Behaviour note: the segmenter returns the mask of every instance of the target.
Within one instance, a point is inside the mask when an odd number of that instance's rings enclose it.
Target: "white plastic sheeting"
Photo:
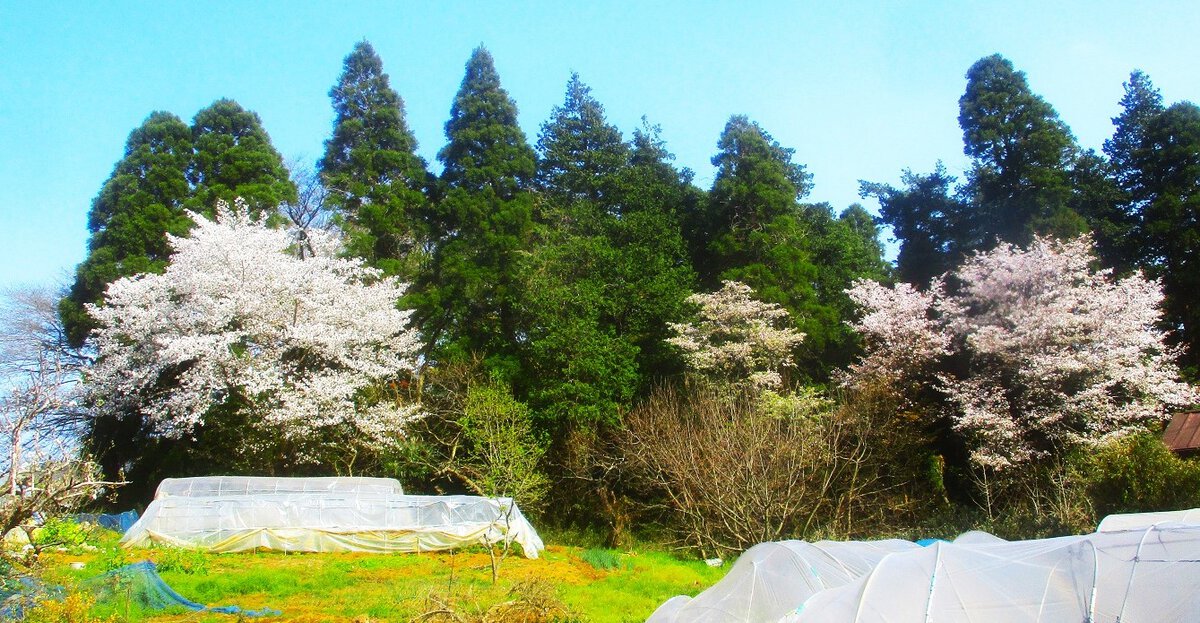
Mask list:
[[[1097,528],[1097,532],[1119,531],[1145,528],[1162,523],[1200,524],[1200,509],[1189,509],[1185,510],[1109,515],[1102,520]]]
[[[381,483],[345,482],[311,490],[317,486],[294,482],[290,492],[261,492],[262,482],[254,482],[242,492],[226,491],[218,495],[204,495],[209,482],[195,488],[176,481],[165,488],[120,540],[123,547],[143,547],[160,544],[230,553],[260,548],[292,552],[414,552],[440,550],[476,544],[516,543],[526,557],[536,558],[545,545],[512,499],[471,496],[420,496],[377,492],[374,487]]]
[[[216,497],[228,495],[250,495],[295,493],[386,494],[404,494],[401,484],[397,479],[365,477],[265,477],[243,476],[211,476],[209,477],[171,478],[163,479],[156,490],[155,499],[170,497]]]
[[[919,549],[914,543],[898,540],[882,540],[867,542],[822,542],[787,541],[762,543],[749,549],[739,557],[726,576],[718,583],[691,599],[685,596],[674,597],[658,608],[648,619],[648,623],[706,623],[760,621],[775,621],[801,604],[810,596],[824,589],[845,584],[867,573],[889,553]]]
[[[828,623],[859,622],[898,623],[958,622],[985,623],[1080,621],[1100,623],[1135,622],[1182,622],[1200,619],[1200,525],[1158,524],[1147,528],[1041,540],[1006,542],[938,543],[923,550],[894,554],[884,558],[870,573],[846,585],[813,595],[796,613],[781,620],[787,623]]]

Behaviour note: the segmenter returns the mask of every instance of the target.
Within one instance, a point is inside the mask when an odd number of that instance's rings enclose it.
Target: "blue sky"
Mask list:
[[[696,170],[698,184],[707,188],[712,178],[711,158],[721,129],[731,114],[747,114],[765,128],[814,174],[813,201],[827,201],[840,209],[857,200],[857,180],[897,182],[904,167],[927,172],[941,158],[954,173],[964,168],[956,105],[972,62],[998,51],[1027,73],[1032,88],[1052,103],[1084,147],[1098,148],[1109,135],[1124,81],[1135,67],[1148,72],[1168,102],[1199,99],[1200,3],[1192,2],[765,2],[312,2],[31,2],[0,0],[0,286],[50,282],[68,274],[86,253],[86,211],[121,153],[128,134],[153,110],[168,110],[187,120],[217,98],[230,97],[259,113],[278,150],[287,158],[316,159],[331,128],[332,112],[327,94],[354,42],[365,38],[374,45],[402,98],[422,155],[432,163],[444,140],[443,126],[470,51],[482,42],[492,51],[503,84],[516,101],[531,144],[554,105],[560,104],[569,73],[576,70],[627,136],[644,115],[660,125],[678,164]]]

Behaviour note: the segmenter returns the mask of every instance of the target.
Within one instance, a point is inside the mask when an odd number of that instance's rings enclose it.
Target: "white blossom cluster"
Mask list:
[[[104,305],[87,308],[100,325],[93,336],[99,359],[86,378],[98,408],[118,414],[132,408],[141,412],[166,436],[183,436],[202,424],[210,408],[233,398],[247,402],[256,422],[283,435],[298,435],[327,426],[351,424],[371,443],[385,444],[399,436],[405,423],[416,415],[415,408],[386,401],[364,404],[362,389],[415,368],[419,339],[417,332],[408,326],[410,313],[395,306],[405,286],[354,259],[337,257],[341,247],[335,235],[320,231],[305,231],[308,253],[297,255],[297,233],[273,228],[251,217],[241,201],[233,208],[218,204],[215,222],[191,213],[196,225],[189,238],[170,238],[174,252],[164,275],[147,274],[118,280],[108,288]]]
[[[954,275],[958,288],[950,295],[938,281],[924,294],[903,283],[890,290],[872,282],[858,282],[848,293],[863,309],[864,317],[852,326],[866,338],[866,355],[850,372],[849,382],[883,381],[904,387],[904,378],[930,380],[945,397],[955,427],[973,439],[973,460],[998,471],[1036,459],[1050,450],[1095,443],[1136,430],[1150,420],[1166,418],[1169,408],[1189,405],[1198,399],[1196,390],[1180,381],[1175,361],[1179,350],[1166,345],[1159,324],[1162,295],[1160,286],[1137,275],[1114,281],[1109,270],[1092,270],[1091,240],[1085,237],[1067,243],[1038,238],[1025,250],[1004,243],[991,252],[973,255]],[[921,370],[933,368],[948,355],[957,362],[928,377]]]
[[[689,367],[700,373],[735,382],[747,381],[752,385],[765,389],[777,389],[783,384],[780,370],[792,364],[791,350],[804,339],[804,334],[788,326],[788,312],[780,306],[756,300],[750,287],[737,281],[724,281],[721,290],[707,294],[700,293],[689,296],[688,302],[699,307],[698,321],[694,323],[672,323],[668,326],[678,335],[666,341],[682,350]]]

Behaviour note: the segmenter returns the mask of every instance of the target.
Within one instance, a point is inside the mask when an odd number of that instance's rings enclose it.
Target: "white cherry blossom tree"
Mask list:
[[[736,383],[746,382],[764,389],[778,389],[782,384],[781,370],[792,364],[792,349],[804,339],[804,334],[789,326],[787,311],[778,305],[763,302],[752,298],[753,290],[747,285],[734,281],[724,281],[721,289],[715,292],[693,294],[686,300],[699,308],[698,319],[692,323],[670,323],[670,327],[677,335],[666,340],[682,350],[688,366],[701,374]]]
[[[86,381],[95,408],[115,414],[139,411],[163,435],[180,437],[201,426],[214,407],[235,405],[249,414],[249,422],[285,437],[303,437],[329,427],[351,426],[367,447],[382,447],[394,442],[418,409],[367,390],[416,369],[419,337],[409,325],[409,312],[396,308],[405,286],[356,260],[339,257],[340,243],[333,233],[308,229],[300,255],[294,234],[251,218],[241,202],[233,208],[219,204],[214,221],[192,213],[196,226],[188,238],[170,237],[174,252],[163,275],[147,274],[118,280],[108,288],[105,305],[88,307],[99,326],[93,336],[98,358]]]
[[[1175,348],[1167,345],[1160,326],[1162,293],[1159,284],[1135,275],[1117,280],[1106,270],[1095,270],[1090,238],[1064,242],[1038,238],[1026,250],[1007,244],[969,258],[952,276],[957,286],[951,293],[938,282],[925,294],[904,283],[889,289],[872,282],[858,282],[848,293],[863,309],[863,317],[852,326],[864,336],[867,352],[846,376],[849,384],[881,381],[909,394],[923,382],[934,386],[956,430],[968,437],[974,463],[998,472],[1052,455],[1069,448],[1096,443],[1143,428],[1147,422],[1164,419],[1171,409],[1195,403],[1197,391],[1179,380]]]

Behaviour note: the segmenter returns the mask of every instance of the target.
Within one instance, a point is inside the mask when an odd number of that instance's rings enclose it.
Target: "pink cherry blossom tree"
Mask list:
[[[1109,270],[1095,270],[1091,241],[1086,237],[1066,242],[1037,238],[1026,250],[1004,243],[992,251],[971,256],[947,281],[957,284],[952,290],[937,282],[927,292],[919,292],[905,283],[888,289],[874,282],[858,282],[848,293],[862,307],[863,317],[852,325],[865,339],[866,355],[846,373],[846,384],[882,383],[911,400],[923,389],[933,389],[940,399],[926,408],[949,417],[954,429],[967,438],[973,463],[997,472],[1057,455],[1071,448],[1095,444],[1144,428],[1148,422],[1164,420],[1170,410],[1196,402],[1196,390],[1181,381],[1174,360],[1180,351],[1166,344],[1160,325],[1161,286],[1138,275],[1115,280]]]

